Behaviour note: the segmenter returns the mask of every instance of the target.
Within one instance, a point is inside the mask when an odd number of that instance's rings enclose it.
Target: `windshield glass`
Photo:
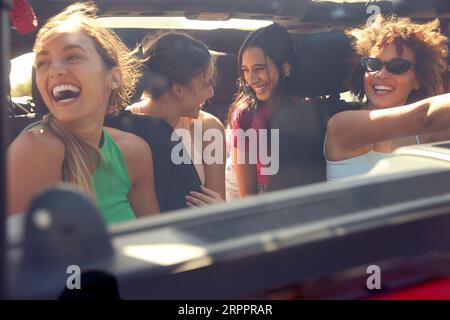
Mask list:
[[[128,17],[124,18],[110,17],[99,18],[102,25],[113,28],[139,28],[160,29],[203,30],[226,29],[253,30],[272,24],[272,21],[251,20],[243,19],[228,19],[227,14],[223,17],[227,20],[213,20],[216,18],[220,18],[220,15],[208,15],[199,18],[205,19],[204,21],[200,20],[191,20],[184,17]]]
[[[237,259],[247,254],[257,256],[330,237],[343,237],[382,225],[384,232],[425,214],[417,208],[446,197],[449,189],[444,180],[450,168],[450,101],[448,39],[450,32],[450,15],[438,1],[425,2],[340,0],[211,2],[186,0],[178,2],[144,1],[97,3],[97,17],[85,14],[95,11],[91,4],[77,3],[65,10],[61,1],[30,1],[40,26],[24,25],[11,20],[12,44],[7,105],[8,135],[4,135],[7,146],[7,220],[16,246],[26,240],[19,231],[20,219],[32,216],[31,225],[44,234],[55,231],[52,250],[78,242],[74,238],[99,231],[109,242],[101,250],[119,252],[122,258],[134,259],[136,266],[174,268],[174,273],[212,266],[223,257]],[[86,254],[95,260],[95,249]]]

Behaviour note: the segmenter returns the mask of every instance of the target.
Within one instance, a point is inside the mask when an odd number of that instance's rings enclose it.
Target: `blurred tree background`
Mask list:
[[[25,82],[16,84],[15,86],[11,88],[11,97],[31,96],[31,87],[32,83],[31,82],[31,78]]]

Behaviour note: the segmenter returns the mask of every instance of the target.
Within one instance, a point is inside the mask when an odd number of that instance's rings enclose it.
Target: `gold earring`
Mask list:
[[[115,92],[113,92],[109,100],[108,106],[106,112],[107,115],[113,114],[117,112],[120,108],[118,101],[117,93]]]

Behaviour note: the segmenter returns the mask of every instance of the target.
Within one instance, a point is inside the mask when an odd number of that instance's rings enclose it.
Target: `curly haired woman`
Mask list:
[[[398,147],[426,142],[444,137],[450,127],[450,94],[444,94],[442,75],[446,70],[447,38],[439,32],[439,24],[438,20],[423,24],[415,23],[411,19],[393,16],[387,17],[380,16],[371,26],[346,31],[355,37],[354,47],[361,57],[361,63],[352,75],[352,90],[361,99],[365,96],[367,100],[361,110],[341,112],[333,116],[327,124],[327,136],[325,140],[324,151],[327,161],[327,180],[334,180],[350,176],[366,173],[380,160],[387,157]]]

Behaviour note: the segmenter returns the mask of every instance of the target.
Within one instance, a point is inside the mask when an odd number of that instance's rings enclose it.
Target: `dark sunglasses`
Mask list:
[[[389,61],[385,62],[380,60],[376,58],[367,57],[361,59],[361,65],[366,71],[371,72],[377,72],[381,70],[385,65],[388,72],[393,74],[398,75],[402,74],[408,71],[414,64],[410,61],[399,58],[394,58]]]

